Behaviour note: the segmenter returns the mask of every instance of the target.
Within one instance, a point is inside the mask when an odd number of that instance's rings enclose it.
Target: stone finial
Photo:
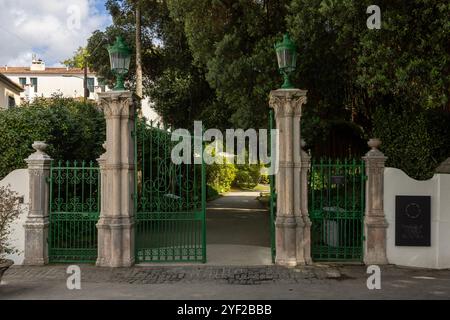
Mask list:
[[[306,141],[302,138],[300,141],[301,148],[304,149],[306,146]]]
[[[26,160],[51,160],[51,157],[44,151],[47,149],[48,145],[43,141],[36,141],[32,144],[32,148],[36,151],[30,155]]]
[[[367,142],[368,146],[372,149],[367,152],[366,157],[384,157],[384,155],[379,149],[379,148],[381,144],[381,140],[377,138],[372,138]]]
[[[310,156],[309,154],[305,148],[307,144],[306,145],[306,141],[302,138],[301,137],[300,143],[301,151],[300,149],[302,160],[302,162],[306,161],[306,167],[310,168],[309,167]]]
[[[372,138],[368,141],[367,145],[373,149],[371,150],[378,149],[381,144],[381,140],[377,138]]]
[[[42,154],[46,152],[43,152],[47,149],[48,145],[43,141],[35,141],[32,145],[33,149],[37,150],[35,151]]]

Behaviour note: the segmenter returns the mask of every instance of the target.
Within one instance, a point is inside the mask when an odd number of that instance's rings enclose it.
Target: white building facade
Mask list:
[[[4,75],[0,73],[0,110],[11,108],[20,105],[20,97],[23,90],[21,86]]]
[[[54,67],[46,67],[42,60],[34,59],[29,67],[10,67],[8,66],[0,67],[0,72],[13,81],[21,85],[24,90],[20,96],[23,101],[31,101],[36,97],[50,98],[55,94],[59,94],[64,97],[79,98],[84,96],[84,70],[80,68]],[[108,91],[107,87],[101,83],[94,72],[87,70],[87,87],[89,91],[89,99],[97,99],[97,92]]]

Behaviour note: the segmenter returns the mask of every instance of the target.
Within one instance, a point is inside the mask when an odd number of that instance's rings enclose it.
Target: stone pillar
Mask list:
[[[370,139],[368,144],[371,149],[363,158],[366,166],[366,205],[364,223],[365,238],[364,249],[364,262],[368,265],[380,265],[388,263],[386,255],[386,230],[388,225],[385,218],[383,201],[384,193],[384,170],[386,158],[382,152],[378,149],[381,143],[380,139]]]
[[[304,229],[305,225],[301,210],[301,203],[302,185],[301,181],[302,171],[300,133],[300,122],[302,106],[306,101],[306,95],[307,91],[298,89],[279,89],[271,91],[269,105],[274,109],[276,123],[276,127],[279,131],[279,170],[276,175],[277,203],[277,217],[275,223],[276,264],[288,266],[295,266],[298,264],[305,264],[304,250],[301,247],[304,242]]]
[[[49,184],[47,180],[50,173],[50,167],[52,159],[44,152],[48,145],[40,141],[35,141],[32,146],[36,151],[24,160],[28,163],[29,179],[29,211],[24,225],[25,233],[24,260],[23,265],[42,265],[48,263],[48,243],[49,211]]]
[[[133,198],[134,188],[134,141],[132,135],[134,127],[135,108],[130,91],[112,91],[104,93],[99,93],[99,104],[103,109],[106,121],[106,141],[104,145],[106,152],[98,159],[101,177],[101,208],[99,220],[97,224],[98,232],[98,254],[97,265],[107,267],[127,267],[133,265],[135,260],[134,241],[134,202]]]
[[[312,223],[309,217],[308,204],[308,171],[310,170],[311,158],[307,152],[303,149],[306,145],[305,141],[301,138],[301,203],[301,212],[303,220],[303,240],[300,246],[303,250],[303,257],[306,264],[312,264],[311,253],[311,235],[310,231]]]

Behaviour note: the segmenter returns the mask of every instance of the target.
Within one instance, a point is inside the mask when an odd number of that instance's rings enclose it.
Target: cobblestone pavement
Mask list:
[[[276,266],[246,267],[188,266],[167,266],[163,267],[157,266],[152,266],[125,268],[101,268],[88,265],[80,265],[82,277],[83,281],[97,283],[160,284],[189,283],[197,283],[212,282],[220,284],[255,285],[266,283],[298,283],[302,280],[306,280],[336,278],[340,276],[339,272],[336,268],[322,267],[306,267],[299,269],[290,269]],[[7,271],[4,276],[5,281],[17,280],[24,281],[30,280],[34,281],[63,280],[67,278],[66,270],[67,266],[59,265],[54,266],[40,267],[28,267],[14,266]]]
[[[223,300],[234,299],[377,299],[450,299],[450,270],[436,270],[401,268],[393,266],[385,266],[381,268],[382,290],[369,290],[366,284],[368,276],[366,266],[348,265],[316,265],[296,268],[285,268],[277,266],[250,266],[246,267],[194,265],[174,266],[151,265],[117,269],[96,267],[92,265],[81,265],[81,290],[67,290],[66,281],[69,276],[66,272],[68,265],[53,265],[37,267],[14,266],[5,273],[0,286],[0,299],[184,299],[219,299]]]
[[[249,266],[251,267],[193,265],[175,266],[159,265],[137,266],[130,268],[101,268],[90,265],[80,265],[82,290],[68,290],[66,285],[67,275],[66,270],[68,265],[53,265],[38,267],[12,266],[4,275],[0,289],[0,299],[219,299],[223,300],[234,299],[393,299],[450,299],[450,270],[434,270],[403,268],[388,266],[381,267],[382,290],[368,290],[366,283],[368,275],[365,266],[347,265],[315,265],[296,268],[285,268],[277,266]]]

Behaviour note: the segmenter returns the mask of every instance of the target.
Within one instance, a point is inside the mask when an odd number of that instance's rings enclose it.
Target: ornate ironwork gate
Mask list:
[[[309,214],[312,222],[311,231],[311,251],[312,259],[316,261],[361,261],[363,257],[363,225],[365,198],[365,175],[364,164],[362,160],[322,160],[317,162],[312,160],[309,178]]]
[[[99,169],[92,161],[87,165],[84,161],[80,164],[75,161],[73,163],[60,161],[55,165],[53,161],[50,168],[49,184],[50,188],[49,215],[49,233],[48,237],[49,257],[49,262],[95,262],[97,255],[97,231],[96,224],[99,218],[100,206],[100,180]]]
[[[203,160],[203,149],[201,155],[194,153],[196,148],[192,147],[191,164],[174,164],[171,158],[172,147],[179,141],[171,141],[171,132],[165,128],[148,123],[143,120],[137,120],[135,130],[135,177],[136,239],[136,262],[178,262],[189,261],[206,262],[206,223],[205,219],[206,185],[205,167]],[[201,158],[201,164],[195,164],[195,158]],[[195,137],[190,137],[193,145]]]

